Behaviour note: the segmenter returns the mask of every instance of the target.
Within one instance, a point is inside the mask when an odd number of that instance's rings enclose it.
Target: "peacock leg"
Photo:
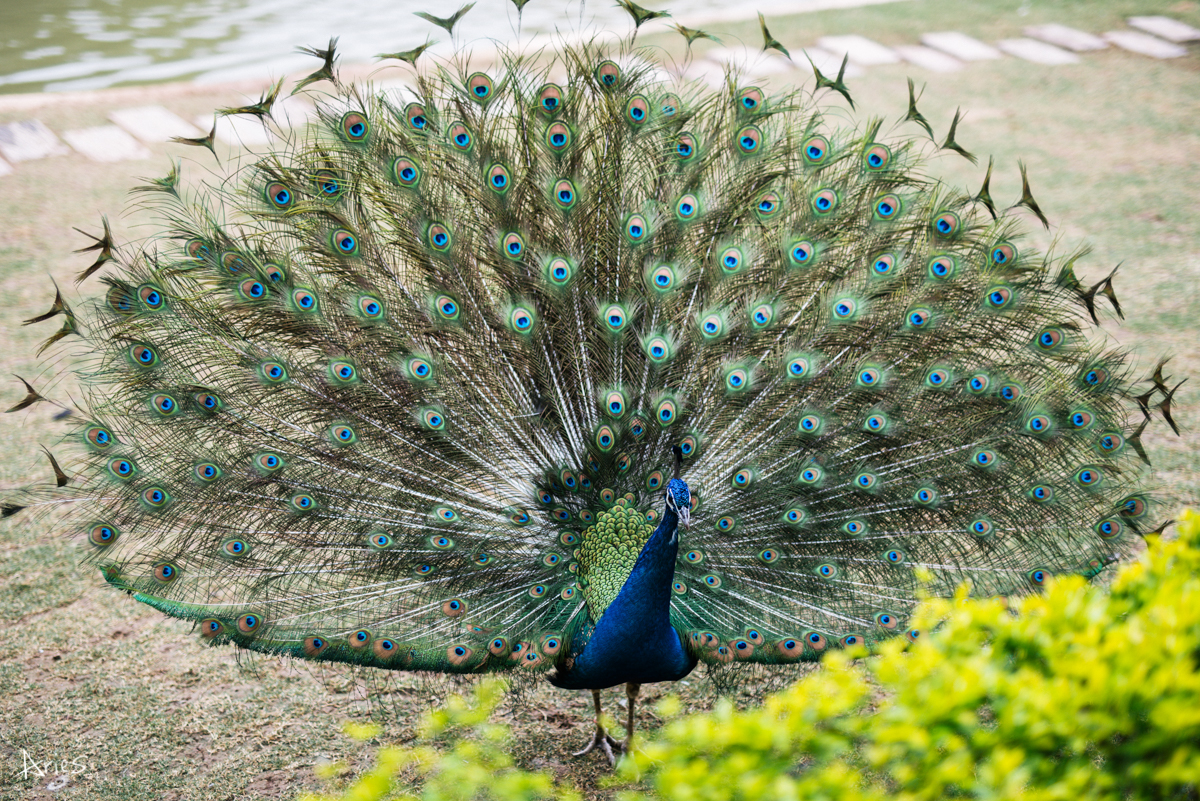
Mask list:
[[[599,746],[608,759],[610,765],[615,765],[616,760],[613,749],[615,748],[619,754],[623,749],[622,744],[614,740],[605,730],[601,722],[601,713],[600,690],[593,690],[593,695],[596,718],[596,728],[592,739],[584,749],[578,752],[574,752],[572,756],[582,756]]]
[[[632,750],[632,743],[634,728],[636,701],[640,691],[640,684],[629,682],[626,686],[628,713],[626,728],[627,737],[620,745],[620,750],[627,753]]]

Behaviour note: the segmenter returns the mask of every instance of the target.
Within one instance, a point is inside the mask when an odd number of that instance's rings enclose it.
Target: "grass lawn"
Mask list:
[[[385,730],[379,742],[411,739],[417,714],[448,685],[409,676],[361,677],[340,669],[258,658],[240,663],[232,649],[204,649],[188,624],[168,619],[107,589],[94,570],[77,568],[80,545],[49,523],[33,524],[19,514],[0,526],[0,798],[179,799],[287,798],[316,783],[311,766],[323,761],[344,761],[353,771],[364,766],[375,744],[359,744],[339,733],[340,722],[381,710]],[[917,126],[899,124],[907,109],[906,76],[925,86],[919,108],[943,137],[957,107],[965,111],[957,141],[984,158],[978,167],[949,152],[931,165],[931,172],[975,190],[982,179],[988,153],[997,159],[991,194],[1002,207],[1020,198],[1019,160],[1026,162],[1036,198],[1052,222],[1052,232],[1033,231],[1031,238],[1040,248],[1057,238],[1065,249],[1087,242],[1093,249],[1079,269],[1084,282],[1098,280],[1120,262],[1116,285],[1127,319],[1107,319],[1104,334],[1132,352],[1144,375],[1166,354],[1176,379],[1200,374],[1200,49],[1183,58],[1162,62],[1114,49],[1085,54],[1078,65],[1046,67],[1011,58],[975,63],[958,73],[934,74],[906,64],[873,68],[849,84],[862,116],[881,116],[894,135],[920,135]],[[71,303],[80,299],[72,279],[89,261],[71,251],[88,243],[72,227],[98,232],[100,214],[108,214],[121,237],[149,236],[136,212],[124,214],[127,187],[167,170],[168,154],[185,157],[185,173],[195,181],[214,165],[208,154],[162,145],[151,160],[103,165],[72,155],[22,163],[14,174],[0,178],[0,336],[5,372],[19,374],[43,389],[59,365],[38,363],[32,355],[57,322],[25,327],[20,322],[49,308],[56,280]],[[1127,14],[1166,14],[1200,27],[1200,5],[1194,2],[1028,2],[972,2],[916,1],[770,20],[772,32],[789,46],[811,45],[822,34],[861,33],[886,44],[914,43],[922,31],[956,29],[989,41],[1018,34],[1026,23],[1057,21],[1095,32],[1119,28]],[[590,737],[590,698],[546,686],[514,696],[501,712],[515,725],[514,752],[522,766],[558,771],[594,796],[607,795],[598,783],[610,772],[594,754],[577,761],[568,756]],[[109,92],[25,111],[0,98],[0,124],[35,115],[56,131],[101,124],[111,108],[159,102],[188,117],[233,102],[229,88],[167,86]],[[1144,436],[1166,512],[1200,501],[1197,433],[1199,378],[1183,388],[1175,404],[1182,437],[1154,424]],[[0,419],[0,487],[14,487],[50,472],[38,445],[53,444],[62,429],[48,403]],[[727,42],[761,43],[756,22],[713,26]],[[702,705],[713,695],[699,671],[682,690],[686,703]],[[639,40],[681,54],[679,36],[655,34]],[[57,793],[44,789],[51,778],[87,766]],[[14,378],[7,386],[5,408],[24,395]],[[644,733],[658,725],[648,710],[638,723]],[[55,765],[40,778],[27,760]],[[670,688],[646,687],[642,697],[658,698]],[[797,71],[788,79],[812,85],[811,76]],[[821,96],[832,108],[845,108],[839,97]],[[81,291],[95,294],[101,285],[91,278]],[[73,388],[60,383],[54,395],[67,398]],[[606,700],[614,714],[619,691]],[[777,686],[778,676],[752,688]]]

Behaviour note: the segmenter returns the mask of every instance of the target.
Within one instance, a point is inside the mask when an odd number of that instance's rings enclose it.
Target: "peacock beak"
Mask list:
[[[690,507],[683,506],[678,509],[679,522],[685,529],[690,528]]]

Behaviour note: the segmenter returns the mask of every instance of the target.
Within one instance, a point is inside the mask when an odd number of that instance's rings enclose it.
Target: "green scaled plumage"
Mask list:
[[[1123,356],[1087,341],[1095,294],[1060,276],[1061,259],[1024,245],[1013,217],[992,218],[987,184],[976,199],[926,178],[922,158],[937,142],[879,138],[880,123],[840,128],[796,92],[772,95],[734,79],[720,92],[664,83],[644,54],[574,46],[560,54],[555,72],[512,54],[490,74],[441,65],[420,75],[411,103],[336,82],[332,41],[308,82],[330,91],[307,134],[228,181],[187,195],[173,176],[143,198],[163,215],[162,237],[124,252],[97,238],[109,291],[91,310],[75,309],[89,353],[89,405],[76,436],[78,521],[108,582],[168,614],[197,622],[205,639],[270,653],[387,668],[457,672],[548,669],[612,602],[659,517],[675,445],[694,501],[672,588],[672,621],[695,658],[712,665],[813,660],[830,648],[918,634],[906,622],[920,592],[949,593],[965,581],[980,595],[1031,592],[1053,572],[1094,572],[1126,551],[1135,535],[1152,527],[1139,473],[1140,434]],[[1173,391],[1161,380],[1138,401],[1149,411],[1158,392],[1166,416]],[[931,130],[916,109],[911,87],[908,118]],[[1040,216],[1026,183],[1021,203]],[[850,96],[839,78],[822,84]]]

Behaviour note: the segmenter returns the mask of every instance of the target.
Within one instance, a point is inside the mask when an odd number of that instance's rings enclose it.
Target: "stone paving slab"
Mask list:
[[[811,72],[809,60],[829,79],[835,79],[841,67],[844,54],[836,53],[817,47],[799,49],[794,57],[801,68]],[[864,74],[863,69],[851,61],[847,63],[844,78],[858,77]]]
[[[200,130],[187,121],[162,106],[144,106],[111,111],[108,116],[110,120],[143,142],[150,144],[167,142],[173,137],[183,137],[194,138],[202,136],[209,131],[210,127]]]
[[[1128,18],[1127,22],[1130,26],[1174,43],[1182,43],[1200,40],[1200,30],[1182,22],[1164,16],[1137,16]]]
[[[920,38],[922,44],[964,61],[974,61],[998,59],[1002,58],[1002,53],[995,48],[963,33],[954,31],[934,32],[922,34]]]
[[[955,58],[937,50],[920,45],[900,45],[893,48],[898,55],[905,61],[927,70],[940,73],[953,72],[959,70],[964,66],[962,62]]]
[[[1079,63],[1080,58],[1073,53],[1050,44],[1029,38],[1001,39],[997,44],[998,49],[1008,54],[1031,62],[1048,65],[1058,65]]]
[[[1187,49],[1180,45],[1168,42],[1148,34],[1135,31],[1112,31],[1101,35],[1109,42],[1128,51],[1159,59],[1175,58],[1187,55]]]
[[[1099,36],[1060,24],[1053,23],[1043,25],[1027,26],[1023,31],[1025,35],[1071,51],[1081,52],[1104,49],[1108,47],[1108,43]]]
[[[0,126],[0,154],[9,162],[15,163],[22,161],[40,159],[48,156],[65,154],[70,151],[46,125],[37,119],[31,119]]]
[[[63,139],[75,150],[93,161],[102,162],[113,162],[149,158],[154,154],[123,129],[115,125],[107,125],[63,132]]]
[[[861,35],[851,34],[850,35],[826,36],[818,38],[817,43],[818,47],[834,54],[840,58],[847,54],[851,63],[866,67],[897,63],[901,60],[894,51]]]
[[[253,117],[237,115],[216,117],[216,140],[229,144],[250,147],[268,145],[276,141],[276,137],[265,128],[264,124]],[[214,115],[199,115],[193,119],[197,126],[206,130],[212,130]]]
[[[782,56],[764,52],[760,49],[744,47],[718,47],[706,52],[706,58],[718,63],[731,66],[749,77],[763,77],[786,73],[796,69],[797,65]]]

